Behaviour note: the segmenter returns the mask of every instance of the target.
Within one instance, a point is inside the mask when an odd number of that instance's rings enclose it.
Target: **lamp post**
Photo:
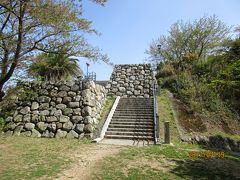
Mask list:
[[[159,58],[160,59],[156,58],[156,71],[157,69],[157,64],[158,66],[157,60],[160,60],[161,46],[159,43],[157,46],[157,54]]]
[[[88,67],[91,65],[88,63],[86,63],[87,67],[87,75],[86,76],[88,80]]]

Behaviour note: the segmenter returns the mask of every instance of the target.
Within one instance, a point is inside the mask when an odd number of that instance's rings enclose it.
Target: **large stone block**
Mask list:
[[[76,108],[80,107],[80,103],[78,102],[69,102],[69,107],[72,108]]]
[[[91,116],[87,116],[83,118],[84,124],[92,124],[93,122],[93,120]]]
[[[91,97],[87,96],[83,98],[83,105],[86,106],[94,107],[95,105],[95,99],[93,99],[94,96]]]
[[[63,110],[63,115],[68,115],[73,113],[73,109],[71,108],[66,108],[64,109]]]
[[[17,114],[14,118],[14,122],[22,122],[23,120],[23,115],[18,114],[18,116]]]
[[[63,130],[58,129],[56,134],[55,137],[58,138],[62,138],[66,137],[67,133],[66,131],[61,131]]]
[[[36,110],[40,107],[39,106],[38,102],[32,102],[31,109],[32,110]]]
[[[31,120],[31,114],[27,114],[23,116],[23,122],[30,122]]]
[[[46,121],[49,122],[57,122],[58,121],[57,117],[53,116],[48,116],[50,117],[46,117]]]
[[[31,137],[41,137],[40,131],[39,133],[36,129],[32,129],[32,132]]]
[[[73,115],[76,115],[81,116],[81,108],[75,108],[77,109],[73,109]]]
[[[75,129],[76,132],[80,134],[84,132],[84,126],[86,125],[82,124],[76,124]]]
[[[30,107],[27,106],[23,108],[20,110],[20,113],[24,115],[30,113]]]
[[[73,130],[72,130],[67,134],[66,138],[72,139],[77,138],[79,137],[78,133],[77,133]]]
[[[57,128],[56,124],[54,123],[50,124],[49,123],[47,129],[52,132],[55,132]]]
[[[51,100],[51,98],[46,96],[41,96],[37,98],[37,101],[40,103],[49,103]]]
[[[84,126],[84,132],[87,133],[92,133],[94,129],[93,126],[94,125],[88,124]]]
[[[58,91],[55,89],[51,91],[50,94],[51,97],[57,97],[58,95]]]
[[[48,116],[50,114],[49,110],[42,110],[44,111],[40,111],[39,115],[40,113],[40,116]]]
[[[73,97],[75,97],[77,95],[76,92],[70,91],[68,92],[68,96]]]
[[[60,116],[60,121],[61,123],[65,123],[71,120],[70,119],[68,116],[61,115],[63,116]]]
[[[87,81],[83,83],[83,89],[95,89],[95,83],[92,81]]]
[[[59,104],[55,106],[57,107],[55,108],[62,110],[66,108],[67,106],[64,104]]]
[[[73,123],[70,121],[69,121],[63,124],[63,130],[70,131],[73,127]]]
[[[83,117],[81,116],[73,116],[72,115],[71,120],[73,123],[78,123],[82,121],[83,119]]]
[[[62,110],[59,109],[58,111],[56,108],[52,108],[51,111],[50,115],[57,116],[57,117],[62,115]]]
[[[119,91],[121,92],[125,92],[126,90],[126,88],[124,87],[119,87]]]
[[[22,132],[21,131],[20,136],[30,137],[32,133],[31,131],[24,131],[26,132]]]
[[[70,89],[71,88],[65,85],[61,85],[59,88],[60,91],[69,91]]]
[[[73,97],[73,101],[76,101],[77,102],[81,100],[81,96],[79,95]]]
[[[90,96],[92,95],[92,93],[90,89],[87,89],[83,90],[81,94],[83,96],[81,97]]]
[[[31,119],[31,121],[29,121],[35,123],[39,121],[39,115],[32,114]]]
[[[18,136],[20,135],[21,131],[22,131],[24,126],[22,125],[17,126],[14,130],[14,131],[13,135]]]
[[[47,110],[49,107],[49,103],[41,103],[39,107],[40,110]]]
[[[75,91],[75,92],[80,90],[80,86],[76,84],[75,84],[71,87],[71,91]]]
[[[87,106],[82,109],[82,114],[83,116],[87,116],[92,114],[92,110],[91,107]]]
[[[65,104],[66,104],[72,101],[72,97],[64,97],[62,102]]]
[[[67,96],[67,92],[65,91],[61,91],[58,93],[58,97],[66,97]]]
[[[26,130],[31,130],[35,128],[35,124],[31,123],[25,123],[24,127],[25,127]]]
[[[62,102],[62,98],[60,97],[59,96],[56,100],[56,103],[60,104]]]
[[[37,125],[38,130],[41,132],[44,132],[47,128],[48,126],[49,125],[43,122],[38,122]]]

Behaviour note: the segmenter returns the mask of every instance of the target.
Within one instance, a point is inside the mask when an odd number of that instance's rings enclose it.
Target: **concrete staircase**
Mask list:
[[[106,132],[105,137],[105,138],[110,139],[125,139],[137,141],[142,141],[153,142],[154,140],[154,131],[153,108],[153,98],[121,98],[119,102]]]

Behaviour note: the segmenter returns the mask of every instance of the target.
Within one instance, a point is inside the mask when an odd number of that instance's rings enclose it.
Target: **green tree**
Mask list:
[[[62,0],[1,0],[0,3],[0,79],[0,101],[4,95],[3,88],[13,75],[16,70],[20,68],[27,67],[31,62],[31,57],[42,52],[51,53],[62,47],[69,47],[70,55],[76,55],[86,57],[95,60],[102,60],[109,63],[109,60],[107,56],[101,53],[99,49],[94,47],[87,43],[83,36],[84,33],[92,33],[99,34],[91,26],[91,21],[86,20],[82,16],[83,11],[82,6],[82,1],[76,0],[68,0],[70,1]],[[90,0],[103,6],[107,0]]]
[[[150,61],[159,57],[160,60],[175,62],[179,66],[183,60],[190,60],[199,59],[204,57],[215,52],[221,44],[228,36],[230,29],[228,26],[221,21],[215,16],[211,16],[209,17],[205,16],[201,18],[192,22],[188,22],[178,21],[172,25],[169,31],[169,35],[163,35],[159,38],[155,40],[151,43],[149,48],[146,52],[149,56]],[[160,52],[158,48],[159,44],[161,47]]]
[[[74,77],[76,77],[82,74],[82,71],[79,66],[76,59],[69,59],[68,53],[61,49],[56,53],[43,53],[36,57],[33,61],[29,68],[29,73],[34,77],[41,78],[41,80],[56,81],[61,80],[65,80]]]

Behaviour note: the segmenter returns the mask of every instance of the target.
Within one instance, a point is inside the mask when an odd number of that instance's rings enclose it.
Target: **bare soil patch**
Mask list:
[[[183,133],[198,134],[206,134],[204,133],[210,134],[213,132],[223,132],[230,135],[240,135],[240,124],[237,120],[233,120],[229,123],[228,120],[219,119],[218,121],[211,119],[201,115],[194,112],[186,105],[180,101],[176,99],[173,98],[173,107],[176,114],[176,117],[178,122],[181,127],[185,132],[181,132]]]
[[[185,131],[189,133],[194,132],[206,132],[207,130],[207,128],[202,118],[198,115],[194,113],[184,104],[178,100],[174,99],[173,98],[174,110],[176,113],[176,115],[180,126],[181,125],[184,129]]]
[[[92,174],[98,166],[100,161],[104,158],[116,154],[122,149],[125,147],[123,146],[112,145],[98,144],[92,144],[84,146],[84,148],[79,149],[76,151],[71,155],[74,161],[78,161],[72,165],[72,166],[61,173],[57,178],[57,179],[62,180],[68,179],[85,180],[91,179]]]

